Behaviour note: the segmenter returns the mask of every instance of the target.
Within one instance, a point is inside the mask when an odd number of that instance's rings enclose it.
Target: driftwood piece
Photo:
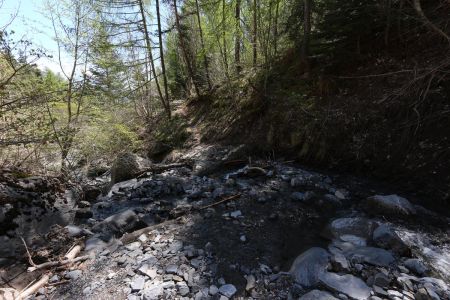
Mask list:
[[[31,295],[32,295],[35,293],[49,281],[50,277],[49,275],[44,275],[41,279],[20,293],[19,298],[20,299],[24,299]]]
[[[242,195],[238,194],[236,194],[231,196],[216,202],[209,205],[204,206],[198,209],[200,209],[201,210],[215,206],[225,202],[233,200],[238,198]]]
[[[27,271],[29,272],[33,272],[37,270],[50,268],[52,267],[56,267],[65,265],[81,261],[88,259],[91,256],[87,255],[84,255],[86,256],[81,256],[76,258],[70,259],[66,259],[58,261],[52,261],[33,266],[28,268]]]

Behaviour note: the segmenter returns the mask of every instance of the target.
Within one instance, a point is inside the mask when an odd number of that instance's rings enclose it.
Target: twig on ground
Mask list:
[[[27,253],[28,257],[28,258],[30,265],[35,266],[37,265],[33,262],[33,261],[30,253],[27,246],[25,241],[23,237],[20,237],[23,243]]]
[[[78,257],[73,259],[66,259],[59,261],[52,261],[48,262],[28,268],[27,270],[28,272],[32,272],[37,270],[49,268],[59,266],[61,266],[77,262],[85,260],[89,258],[90,257],[89,255],[85,255],[85,256]]]
[[[198,209],[201,210],[215,206],[222,203],[236,199],[240,197],[241,196],[240,194],[236,194],[236,195],[231,196],[214,203],[213,203],[209,205],[204,206]]]

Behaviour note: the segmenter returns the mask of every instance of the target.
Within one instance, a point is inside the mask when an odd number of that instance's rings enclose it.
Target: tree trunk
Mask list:
[[[276,7],[274,25],[274,53],[275,57],[277,56],[278,52],[278,26],[279,8],[279,4],[280,0],[276,0]]]
[[[180,47],[183,54],[188,71],[189,76],[192,81],[196,94],[197,97],[199,97],[200,93],[197,85],[195,80],[194,79],[193,69],[191,64],[191,60],[188,55],[186,46],[184,40],[182,30],[181,32],[180,18],[178,14],[177,4],[177,0],[173,0],[174,11],[175,19],[175,24],[178,32],[180,44]]]
[[[144,33],[144,37],[149,58],[153,75],[154,76],[158,94],[163,105],[169,118],[171,117],[170,113],[170,109],[168,110],[167,106],[164,99],[161,89],[154,64],[150,38],[147,27],[145,14],[142,0],[138,0],[139,7],[142,20]]]
[[[236,28],[235,33],[235,64],[236,72],[238,75],[241,71],[242,67],[241,68],[240,57],[240,46],[241,40],[240,36],[241,32],[240,23],[240,10],[241,0],[236,0],[235,15],[235,23]]]
[[[204,41],[203,34],[202,25],[201,27],[200,11],[199,7],[198,0],[195,0],[196,8],[197,19],[198,23],[200,38],[202,51],[203,53],[203,61],[207,79],[208,86],[211,91],[211,87],[212,89],[211,82],[209,72],[209,70],[207,56]]]
[[[304,0],[304,33],[302,49],[302,59],[307,60],[309,53],[310,36],[311,28],[311,0]]]
[[[163,76],[163,80],[165,97],[165,106],[166,112],[170,118],[171,116],[170,103],[168,91],[168,82],[166,72],[164,56],[161,26],[160,13],[159,0],[156,0],[157,25],[158,29],[159,48],[160,52],[161,67]]]
[[[258,31],[257,22],[257,0],[253,0],[253,41],[252,39],[253,47],[253,67],[256,67],[257,61],[257,29]]]
[[[224,62],[226,74],[228,74],[228,69],[229,69],[228,65],[227,52],[226,33],[226,0],[222,0],[222,30],[223,48]]]

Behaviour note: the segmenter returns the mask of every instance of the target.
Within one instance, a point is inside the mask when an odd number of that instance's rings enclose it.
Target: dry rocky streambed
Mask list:
[[[13,299],[21,294],[29,299],[222,299],[373,299],[424,299],[450,299],[450,263],[448,219],[396,195],[396,191],[347,176],[327,175],[305,170],[285,162],[254,162],[250,165],[239,154],[239,148],[202,145],[172,156],[163,163],[146,169],[136,178],[116,183],[101,195],[98,187],[110,179],[105,176],[87,181],[82,191],[59,188],[58,182],[43,181],[38,178],[13,179],[3,176],[0,192],[0,288],[0,299]]]

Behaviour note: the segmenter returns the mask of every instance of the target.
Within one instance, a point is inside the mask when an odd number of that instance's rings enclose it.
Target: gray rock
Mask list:
[[[329,289],[339,293],[342,293],[354,299],[363,300],[367,299],[370,295],[371,290],[361,279],[349,274],[345,275],[339,275],[335,273],[325,272],[321,274],[319,279],[321,284],[322,284]]]
[[[346,234],[340,236],[340,240],[353,244],[355,246],[366,246],[367,244],[367,243],[366,239],[355,235]]]
[[[93,227],[93,232],[106,232],[114,234],[122,234],[131,230],[135,227],[139,219],[135,212],[130,209],[121,212],[110,216],[103,221]]]
[[[216,287],[218,286],[212,285],[211,285],[209,289],[209,294],[213,296],[217,294],[219,291],[220,290]]]
[[[309,292],[300,297],[298,300],[338,300],[338,299],[334,297],[334,296],[327,292],[319,290],[313,290]]]
[[[144,275],[148,276],[150,279],[154,279],[157,275],[157,269],[151,267],[147,264],[144,264],[137,270]]]
[[[374,222],[368,219],[360,217],[351,217],[347,218],[340,218],[332,221],[329,227],[329,230],[332,236],[333,237],[338,238],[343,235],[353,235],[365,238],[371,237],[375,226]]]
[[[162,298],[164,292],[163,289],[162,285],[153,285],[143,290],[145,291],[142,292],[142,299],[145,300],[158,300]]]
[[[387,291],[382,288],[375,285],[374,287],[373,285],[373,290],[376,295],[382,297],[386,298],[387,296],[388,298],[388,294]]]
[[[222,285],[219,289],[219,292],[220,294],[229,298],[231,298],[237,291],[236,287],[234,285],[230,284],[224,284],[226,285]]]
[[[111,181],[113,184],[119,182],[134,178],[143,169],[150,166],[151,162],[136,155],[132,153],[121,153],[115,160],[111,168]]]
[[[130,283],[130,287],[132,290],[132,292],[136,292],[142,290],[144,288],[145,282],[145,277],[141,276],[136,276],[132,282]]]
[[[418,259],[407,259],[404,263],[405,265],[408,269],[416,274],[421,276],[425,274],[428,270],[428,269],[423,263],[423,262]]]
[[[176,285],[178,292],[181,296],[187,296],[185,295],[189,294],[190,290],[186,282],[182,281],[183,282],[178,282]]]
[[[256,280],[254,275],[248,275],[246,276],[245,277],[247,282],[246,284],[246,288],[245,286],[246,291],[251,291],[256,285]]]
[[[379,266],[388,266],[393,263],[395,259],[392,254],[388,251],[380,248],[370,247],[358,247],[354,249],[349,251],[345,255],[353,262],[363,262],[368,263],[372,265]]]
[[[387,291],[389,298],[393,299],[391,298],[397,297],[401,299],[403,298],[403,294],[395,290],[389,290]]]
[[[391,281],[389,277],[382,273],[377,273],[374,277],[374,285],[384,288],[388,287]]]
[[[125,245],[125,248],[129,251],[134,251],[141,248],[141,243],[137,241],[135,242],[133,242],[129,244]]]
[[[383,223],[374,230],[372,238],[375,244],[379,247],[386,249],[392,249],[396,253],[403,255],[408,253],[409,249],[405,243],[401,239],[393,229],[389,226]]]
[[[310,287],[314,285],[318,282],[320,275],[326,271],[327,267],[330,257],[330,255],[324,248],[315,247],[306,251],[297,257],[293,263],[289,272],[291,273],[295,280],[298,284],[304,287]]]
[[[341,253],[337,252],[338,253],[334,253],[331,257],[331,265],[334,271],[338,272],[342,271],[346,271],[346,272],[350,270],[349,264],[345,256]]]
[[[93,235],[93,233],[88,230],[81,228],[77,226],[72,225],[68,225],[64,228],[66,228],[70,237],[77,237],[89,235]]]
[[[167,274],[176,274],[178,270],[178,266],[173,264],[172,265],[168,265],[166,268],[166,270],[165,270]]]
[[[375,195],[367,198],[363,205],[366,211],[371,214],[379,214],[393,216],[408,216],[416,214],[416,210],[412,204],[406,199],[397,195]]]
[[[67,279],[75,280],[81,277],[82,275],[82,271],[80,270],[72,270],[74,271],[69,271],[65,276],[66,280]]]
[[[230,213],[230,216],[233,218],[237,218],[242,216],[242,214],[240,210],[236,210],[238,211],[234,211]]]

